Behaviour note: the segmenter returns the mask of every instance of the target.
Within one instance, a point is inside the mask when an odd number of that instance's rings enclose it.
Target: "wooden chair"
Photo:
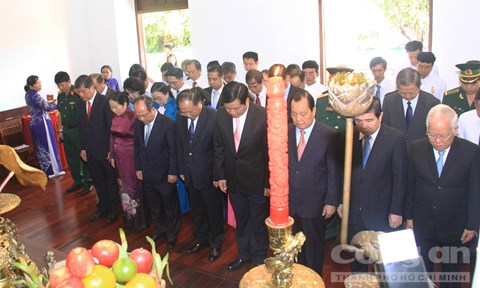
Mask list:
[[[24,163],[31,163],[35,161],[35,154],[34,147],[26,143],[23,131],[22,117],[11,117],[6,119],[2,122],[0,122],[0,129],[1,139],[4,145],[11,146],[17,153]]]

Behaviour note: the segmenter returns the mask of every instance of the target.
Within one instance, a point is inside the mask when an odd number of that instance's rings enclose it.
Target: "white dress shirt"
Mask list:
[[[328,88],[317,81],[315,83],[309,86],[307,85],[305,85],[305,90],[311,94],[316,102],[317,98],[323,94],[324,92],[328,90]]]
[[[442,102],[444,93],[446,90],[446,83],[437,75],[432,74],[434,73],[430,73],[428,76],[422,79],[421,80],[422,85],[421,85],[420,89],[433,95]]]
[[[458,121],[458,137],[462,138],[478,145],[480,137],[480,118],[477,113],[476,109],[466,112],[461,114]]]
[[[193,85],[193,82],[195,82],[197,83],[195,87],[199,87],[203,89],[207,88],[211,85],[209,85],[207,80],[206,82],[201,75],[197,80],[188,79],[186,82],[192,89]]]
[[[382,106],[385,95],[396,90],[397,90],[395,83],[391,80],[385,77],[381,83],[378,83],[376,84],[380,86],[380,100]],[[375,94],[373,95],[376,95],[377,89],[379,88],[375,87]]]
[[[181,88],[177,90],[178,89],[171,88],[171,92],[172,92],[174,98],[176,99],[177,95],[182,91],[188,89],[192,88],[186,83],[184,83],[184,84]]]
[[[414,114],[415,116],[415,109],[418,102],[419,94],[417,94],[417,95],[414,99],[410,100],[410,104],[412,108],[412,113],[413,111],[412,118]],[[403,106],[404,112],[404,116],[406,116],[406,114],[408,107],[408,100],[405,100],[403,97],[402,99]]]

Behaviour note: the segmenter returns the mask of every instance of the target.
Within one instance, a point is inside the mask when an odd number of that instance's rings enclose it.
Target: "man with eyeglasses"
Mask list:
[[[166,74],[168,83],[171,88],[171,91],[174,97],[175,99],[179,93],[184,90],[187,89],[192,88],[184,81],[183,74],[183,70],[179,68],[173,68],[169,70],[168,70]]]
[[[435,55],[431,52],[422,52],[417,55],[417,63],[416,68],[420,75],[422,84],[420,88],[422,90],[432,94],[441,101],[443,100],[443,95],[446,89],[446,84],[437,74],[431,73],[436,59]]]
[[[319,66],[317,62],[313,60],[307,60],[302,65],[302,69],[305,74],[305,90],[309,92],[313,97],[316,102],[319,97],[324,95],[328,95],[328,88],[320,83],[317,79],[319,75]]]
[[[214,262],[220,257],[222,244],[224,240],[223,217],[223,194],[214,187],[213,175],[214,155],[213,133],[215,125],[216,111],[204,105],[202,99],[202,91],[197,88],[184,90],[177,97],[178,106],[180,111],[175,124],[176,128],[179,174],[188,189],[195,229],[194,234],[195,243],[186,250],[187,254],[193,254],[199,252],[204,246],[210,246],[210,251],[208,258],[208,262]]]
[[[480,151],[476,145],[466,140],[456,137],[458,130],[457,121],[458,117],[454,110],[443,103],[432,108],[428,114],[426,121],[427,129],[426,138],[415,141],[411,144],[408,160],[408,184],[404,215],[407,221],[407,228],[413,229],[417,244],[420,248],[420,253],[424,260],[427,272],[433,272],[434,262],[441,260],[442,272],[454,273],[459,271],[460,258],[469,256],[467,247],[478,234],[480,222]],[[438,258],[433,250],[440,247],[443,252],[448,251],[448,256],[442,253],[442,258]],[[441,287],[460,287],[460,283],[441,283]]]
[[[155,241],[162,237],[166,236],[167,240],[167,247],[170,249],[174,247],[180,228],[180,212],[178,195],[175,186],[177,179],[177,165],[176,144],[175,125],[174,121],[168,117],[161,114],[153,107],[152,98],[145,96],[139,96],[134,103],[134,110],[137,120],[134,125],[134,143],[135,163],[136,177],[143,182],[143,189],[150,206],[152,221],[154,228],[151,238]]]
[[[351,192],[348,232],[348,244],[357,233],[367,230],[390,232],[400,229],[403,223],[403,216],[404,201],[407,185],[407,153],[404,133],[382,124],[382,112],[379,98],[374,98],[370,108],[363,114],[356,116],[354,120],[356,125],[353,148]],[[368,272],[367,261],[362,258],[350,264],[353,272]],[[336,211],[341,215],[342,211],[341,204]]]
[[[407,145],[407,149],[411,141],[418,139],[425,138],[426,129],[425,120],[428,113],[432,107],[440,103],[440,101],[432,95],[424,91],[420,90],[421,82],[420,74],[415,70],[411,68],[405,68],[399,72],[396,81],[397,91],[386,95],[382,106],[383,112],[383,124],[397,129],[405,133]]]

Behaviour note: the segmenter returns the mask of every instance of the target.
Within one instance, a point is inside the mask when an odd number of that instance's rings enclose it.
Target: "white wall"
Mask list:
[[[243,53],[247,51],[256,51],[259,55],[259,70],[266,69],[276,63],[296,63],[301,65],[305,60],[313,59],[319,62],[319,47],[318,0],[305,0],[292,2],[283,0],[244,0],[240,1],[210,0],[190,0],[189,5],[191,20],[191,30],[193,57],[199,60],[205,73],[207,63],[212,60],[217,60],[221,63],[225,61],[235,62],[239,82],[245,82],[245,73],[242,60]]]
[[[480,1],[476,0],[458,0],[454,2],[448,1],[433,1],[433,20],[432,51],[436,57],[440,75],[447,83],[447,89],[451,89],[459,86],[458,77],[458,70],[454,65],[471,60],[480,60],[480,38],[476,27],[478,27],[478,14],[480,10]]]
[[[136,26],[133,0],[104,0],[100,1],[92,0],[44,0],[40,1],[26,0],[18,0],[3,2],[0,17],[0,24],[2,28],[2,43],[0,47],[0,73],[2,81],[0,88],[0,94],[2,98],[0,102],[0,111],[25,106],[23,87],[28,76],[33,74],[39,76],[42,81],[42,87],[41,95],[52,94],[57,95],[57,89],[54,80],[54,75],[59,71],[68,71],[73,81],[81,74],[87,74],[100,71],[100,67],[105,64],[111,65],[114,70],[114,75],[120,82],[128,76],[128,70],[131,64],[138,63],[138,47],[136,35]]]

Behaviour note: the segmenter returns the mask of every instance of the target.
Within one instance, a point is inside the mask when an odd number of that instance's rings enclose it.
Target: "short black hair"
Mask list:
[[[378,118],[380,118],[381,112],[382,114],[381,104],[380,100],[376,97],[373,97],[371,105],[369,107],[365,113],[372,113]]]
[[[121,92],[114,90],[113,91],[109,97],[109,100],[113,101],[121,105],[124,105],[125,103],[129,103],[129,99],[127,94],[125,92]]]
[[[299,102],[303,99],[306,98],[308,102],[310,110],[313,111],[313,110],[315,106],[315,102],[313,97],[310,93],[305,90],[301,89],[303,90],[296,92],[293,96],[290,103],[291,106],[292,102]]]
[[[177,106],[179,106],[179,103],[185,101],[191,101],[193,105],[197,106],[199,102],[203,103],[204,99],[204,90],[199,87],[195,87],[193,88],[184,90],[178,94],[176,100]]]
[[[173,64],[168,62],[164,63],[161,67],[160,70],[163,74],[163,72],[167,72],[169,69],[174,68]]]
[[[218,65],[212,65],[207,67],[207,71],[208,73],[213,72],[218,72],[219,77],[222,77],[223,75],[223,71],[222,66]]]
[[[164,94],[169,94],[170,92],[170,87],[166,84],[162,82],[156,82],[152,85],[150,93],[156,92],[160,92]]]
[[[402,86],[408,86],[413,84],[417,86],[419,89],[421,86],[421,79],[420,75],[417,70],[416,70],[412,68],[408,67],[403,69],[398,73],[396,80],[396,84],[397,88],[401,85]]]
[[[309,61],[305,61],[302,65],[302,69],[315,69],[317,73],[319,70],[319,65],[316,61],[312,60],[307,60]]]
[[[247,87],[245,84],[234,81],[232,81],[224,86],[224,89],[222,90],[221,97],[223,103],[230,103],[238,99],[242,105],[247,103],[246,102],[246,101],[249,97],[249,92]]]
[[[431,52],[420,52],[417,56],[417,61],[419,62],[428,63],[435,64],[433,63],[437,60],[436,59],[435,55]]]
[[[134,71],[130,76],[130,77],[134,77],[139,79],[143,81],[145,81],[147,79],[147,75],[145,70],[136,70],[138,71]]]
[[[243,54],[242,59],[252,59],[255,61],[253,62],[258,62],[258,53],[252,51],[248,51]]]
[[[55,74],[57,75],[54,76],[54,80],[56,84],[61,84],[59,83],[67,82],[71,80],[69,74],[67,72],[61,71]]]
[[[419,41],[415,40],[408,42],[405,46],[405,50],[408,52],[412,52],[418,50],[421,52],[422,50],[423,52],[423,43]]]
[[[215,66],[220,66],[220,62],[219,64],[218,60],[214,60],[210,61],[207,65],[207,71],[208,71],[210,67]]]
[[[300,69],[300,66],[296,64],[292,63],[293,64],[289,64],[286,68],[287,70],[287,74],[290,75],[290,72],[295,69]]]
[[[134,64],[130,67],[129,72],[129,77],[133,77],[132,74],[137,71],[141,70],[145,71],[145,69],[139,64]]]
[[[372,68],[380,64],[382,64],[383,68],[386,69],[387,67],[387,63],[385,59],[381,57],[374,57],[370,62],[369,67]]]
[[[75,81],[75,83],[74,85],[75,89],[79,89],[83,86],[85,88],[91,88],[93,85],[93,81],[90,76],[83,74],[84,75],[80,75]]]
[[[129,77],[124,81],[123,86],[125,90],[129,90],[133,92],[137,92],[141,95],[144,95],[145,93],[145,88],[144,81],[141,80],[141,79],[134,77]]]
[[[183,79],[183,70],[175,67],[168,70],[166,75],[167,77],[170,76],[174,77],[178,79]]]

